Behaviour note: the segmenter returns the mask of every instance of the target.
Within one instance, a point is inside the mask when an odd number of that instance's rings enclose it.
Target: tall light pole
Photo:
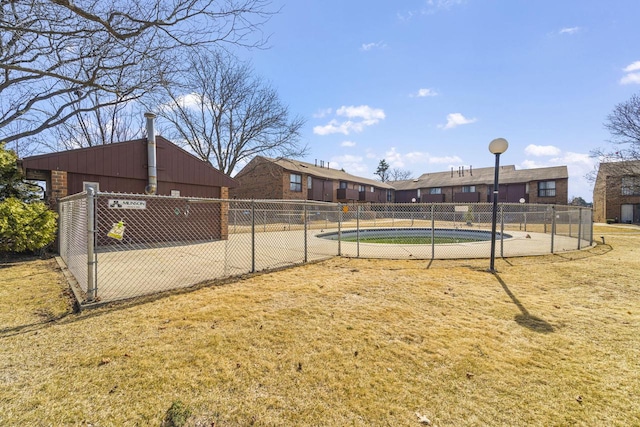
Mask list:
[[[493,202],[492,221],[491,244],[490,267],[489,272],[494,273],[496,272],[494,267],[495,259],[496,226],[497,220],[497,209],[499,189],[499,162],[500,154],[506,152],[508,145],[507,139],[502,138],[498,138],[491,141],[489,145],[489,151],[495,155],[494,186],[493,184]]]

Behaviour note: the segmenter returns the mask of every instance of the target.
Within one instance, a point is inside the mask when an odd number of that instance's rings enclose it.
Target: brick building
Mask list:
[[[461,167],[445,172],[425,173],[416,179],[403,181],[389,182],[395,189],[395,202],[409,202],[436,203],[479,203],[492,202],[495,167],[472,169]],[[517,203],[522,199],[527,203],[562,204],[568,204],[568,172],[566,166],[516,170],[515,165],[500,166],[499,177],[499,202]]]
[[[640,161],[600,163],[593,192],[593,199],[594,221],[599,222],[613,221],[627,223],[640,223]]]
[[[332,202],[368,202],[381,203],[393,201],[393,187],[387,183],[348,174],[342,170],[331,169],[328,163],[313,164],[295,160],[281,158],[275,159],[260,156],[256,156],[233,178],[238,182],[239,186],[230,190],[231,197],[241,199],[269,199],[310,200]]]

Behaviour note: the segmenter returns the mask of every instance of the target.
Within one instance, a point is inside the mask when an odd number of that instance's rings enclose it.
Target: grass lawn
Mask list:
[[[640,426],[640,227],[597,226],[595,237],[605,236],[606,243],[582,252],[496,260],[497,275],[487,274],[488,260],[434,261],[399,261],[338,258],[137,304],[112,306],[73,315],[61,276],[53,260],[0,265],[0,426],[90,425],[95,426],[130,425],[245,426],[422,426],[474,426]]]

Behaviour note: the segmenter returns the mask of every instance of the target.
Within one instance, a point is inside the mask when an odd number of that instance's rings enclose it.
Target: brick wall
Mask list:
[[[281,170],[281,177],[282,199],[301,200],[307,200],[307,175],[305,174],[283,170]],[[293,173],[301,176],[301,191],[292,191],[291,188],[290,181],[291,177],[289,176]]]
[[[529,183],[529,203],[552,204],[559,204],[564,205],[568,204],[568,179],[555,179],[556,191],[555,197],[538,197],[538,181],[533,181]]]
[[[68,179],[66,171],[52,170],[51,175],[50,182],[46,183],[51,186],[50,187],[49,195],[48,199],[49,205],[54,210],[58,199],[68,196]]]
[[[228,238],[229,209],[229,204],[230,203],[226,202],[221,203],[220,216],[220,229],[219,233],[222,240],[227,240]],[[228,187],[221,187],[220,196],[221,199],[225,200],[229,198],[229,191]]]
[[[594,219],[599,222],[604,222],[608,219],[617,219],[618,221],[622,221],[622,204],[640,204],[640,195],[622,195],[622,177],[616,176],[608,176],[606,180],[604,195],[606,201],[604,204],[604,208],[599,210],[604,213],[604,218],[600,217],[598,219]],[[595,207],[595,194],[594,197],[594,209]]]
[[[594,222],[606,222],[607,216],[606,211],[608,203],[607,202],[607,181],[609,177],[599,173],[596,180],[594,187],[593,194],[593,218]]]
[[[229,193],[230,197],[238,199],[283,199],[283,180],[284,180],[282,168],[260,158],[254,158],[234,179],[239,183],[238,187],[230,189]],[[288,174],[287,176],[287,188],[288,186]]]

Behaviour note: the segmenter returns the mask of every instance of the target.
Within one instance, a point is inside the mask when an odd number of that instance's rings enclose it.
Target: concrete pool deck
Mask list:
[[[490,241],[430,245],[340,242],[317,237],[319,234],[338,230],[326,229],[322,230],[308,230],[306,243],[303,230],[256,232],[253,246],[251,233],[230,234],[228,240],[189,244],[179,244],[140,249],[97,251],[96,275],[98,300],[104,302],[126,299],[195,285],[199,283],[265,270],[281,268],[329,258],[336,256],[391,259],[449,259],[490,258]],[[505,230],[512,238],[496,241],[496,257],[510,257],[543,255],[551,253],[551,234]],[[553,235],[554,253],[578,250],[578,238]],[[585,249],[591,246],[591,242],[582,239],[579,248]]]

